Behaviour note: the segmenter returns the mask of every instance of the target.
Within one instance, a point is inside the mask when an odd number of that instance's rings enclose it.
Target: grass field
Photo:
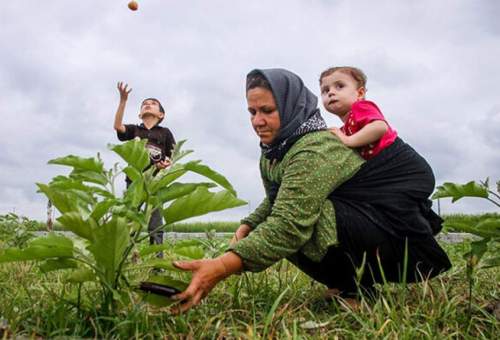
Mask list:
[[[52,338],[57,337],[127,338],[208,339],[256,338],[301,339],[476,339],[495,339],[500,333],[500,323],[487,307],[491,302],[500,301],[500,269],[479,270],[472,300],[472,314],[468,308],[468,287],[462,255],[469,247],[468,243],[444,244],[453,264],[452,270],[428,282],[407,285],[389,284],[377,287],[380,295],[374,300],[362,300],[360,309],[352,309],[338,302],[327,302],[321,298],[326,287],[313,281],[285,260],[258,274],[247,273],[232,277],[218,285],[202,304],[184,315],[174,316],[166,309],[156,309],[140,301],[134,293],[132,303],[121,307],[116,315],[104,317],[99,315],[96,300],[97,288],[89,284],[83,284],[80,310],[74,307],[75,291],[63,282],[63,274],[56,272],[42,274],[36,265],[28,263],[0,264],[0,337]],[[213,240],[204,244],[209,253],[215,249],[222,250],[225,240]],[[200,229],[207,224],[199,224]]]
[[[212,231],[221,232],[234,232],[239,226],[239,221],[211,221],[209,222],[193,222],[177,223],[170,225],[165,228],[165,232],[208,232]],[[486,214],[454,214],[444,215],[443,217],[445,221],[453,221],[468,222],[475,224],[482,219],[492,217],[500,217],[500,214],[490,213]],[[36,225],[39,230],[46,230],[45,224],[41,222],[36,222]]]

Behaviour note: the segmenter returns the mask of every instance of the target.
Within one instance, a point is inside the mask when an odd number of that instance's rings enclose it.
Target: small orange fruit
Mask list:
[[[138,9],[138,5],[137,1],[130,1],[128,4],[128,8],[133,11],[136,11]]]

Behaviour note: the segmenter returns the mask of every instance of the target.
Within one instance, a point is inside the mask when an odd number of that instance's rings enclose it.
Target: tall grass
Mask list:
[[[167,232],[209,232],[214,230],[217,232],[234,232],[240,226],[239,222],[199,222],[177,223],[173,224],[166,227],[165,230]]]
[[[213,230],[217,232],[234,232],[239,226],[239,221],[199,221],[197,222],[189,222],[177,223],[170,225],[165,228],[165,231],[170,232],[209,232]],[[455,221],[462,222],[473,225],[484,219],[494,217],[499,218],[500,214],[496,213],[487,213],[483,214],[448,214],[442,216],[445,221]],[[45,223],[36,221],[29,221],[32,225],[37,227],[41,231],[47,230]],[[7,215],[3,216],[0,216],[0,230],[5,222],[1,217],[7,217]],[[56,223],[54,226],[54,230],[62,230]],[[454,230],[445,230],[449,232]]]
[[[53,295],[64,295],[69,301],[74,293],[63,282],[61,274],[53,273],[46,275],[39,273],[37,268],[29,264],[13,264],[0,266],[0,321],[4,326],[4,337],[72,337],[125,338],[210,339],[233,338],[252,339],[257,338],[300,339],[369,339],[373,338],[396,339],[448,339],[465,338],[494,339],[500,332],[499,320],[485,310],[485,306],[491,301],[500,299],[498,280],[500,273],[498,269],[478,272],[478,281],[474,297],[472,319],[467,318],[467,283],[465,278],[464,261],[461,257],[467,246],[463,244],[445,245],[454,265],[450,271],[431,281],[406,286],[395,284],[377,286],[379,294],[374,301],[362,300],[359,309],[354,309],[337,302],[325,301],[322,297],[325,287],[313,281],[285,260],[260,273],[234,276],[218,285],[203,303],[186,314],[175,316],[169,314],[167,310],[154,309],[138,301],[122,308],[119,314],[111,318],[99,317],[93,301],[94,287],[84,286],[82,295],[85,312],[80,312],[71,304],[59,302]]]
[[[498,213],[484,213],[482,214],[447,214],[442,216],[443,219],[448,222],[457,222],[464,223],[470,225],[475,225],[481,221],[485,219],[492,218],[500,218],[500,214]],[[453,230],[445,230],[448,231],[455,231]]]

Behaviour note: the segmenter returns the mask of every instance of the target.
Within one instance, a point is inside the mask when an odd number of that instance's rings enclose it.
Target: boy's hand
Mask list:
[[[132,88],[128,89],[128,84],[124,84],[123,82],[118,82],[117,87],[119,91],[120,95],[120,101],[124,102],[127,101],[128,97],[128,95],[132,90]]]
[[[165,159],[155,163],[156,167],[161,170],[162,169],[164,169],[171,165],[171,160],[169,158],[165,158]]]

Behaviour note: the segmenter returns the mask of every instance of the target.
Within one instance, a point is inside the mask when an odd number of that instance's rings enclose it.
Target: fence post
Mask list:
[[[53,224],[52,217],[53,207],[50,199],[48,200],[47,209],[47,229],[49,232],[53,230]]]

